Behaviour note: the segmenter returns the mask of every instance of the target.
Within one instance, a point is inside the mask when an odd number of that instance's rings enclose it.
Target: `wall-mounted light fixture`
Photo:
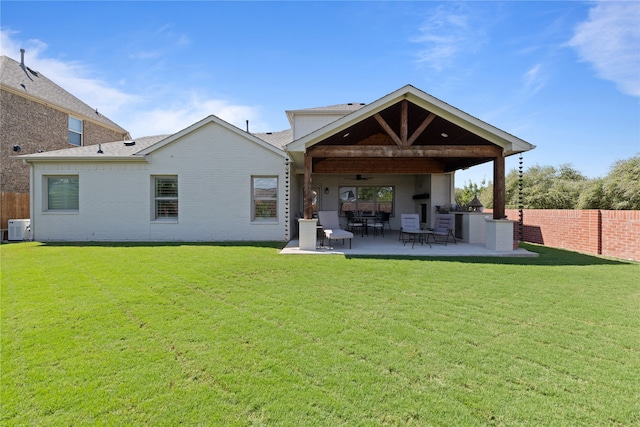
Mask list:
[[[15,152],[19,152],[21,151],[21,147],[18,145],[13,145],[13,151]]]
[[[324,194],[329,194],[329,188],[327,187],[325,187],[324,192]]]

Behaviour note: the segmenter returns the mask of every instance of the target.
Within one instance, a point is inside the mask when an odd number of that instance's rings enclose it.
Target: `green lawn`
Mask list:
[[[66,245],[23,243],[2,246],[1,331],[1,425],[225,425],[332,426],[423,425],[466,426],[482,425],[579,426],[640,425],[640,264],[606,259],[536,246],[525,246],[541,255],[537,258],[378,258],[278,255],[278,245]]]

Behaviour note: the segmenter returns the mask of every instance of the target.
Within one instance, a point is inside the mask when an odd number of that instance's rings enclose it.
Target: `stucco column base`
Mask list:
[[[315,251],[317,242],[317,219],[299,219],[299,250],[311,250]]]
[[[486,219],[486,236],[485,247],[490,250],[495,251],[513,251],[513,234],[514,220],[506,220]]]

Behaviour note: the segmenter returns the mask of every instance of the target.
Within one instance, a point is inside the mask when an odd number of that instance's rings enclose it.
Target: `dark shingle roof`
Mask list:
[[[282,149],[293,140],[293,133],[291,129],[276,132],[258,133],[254,133],[253,135],[258,138],[280,149]]]
[[[47,78],[43,74],[33,70],[4,55],[0,57],[0,85],[11,89],[15,92],[18,92],[61,108],[79,116],[102,124],[110,128],[119,130],[124,133],[128,133],[127,131],[74,96]]]
[[[84,159],[88,158],[95,159],[101,159],[118,158],[134,156],[141,151],[161,141],[171,135],[158,135],[156,136],[149,136],[126,141],[119,141],[104,143],[95,145],[76,147],[58,150],[19,156],[20,158],[37,159],[49,159],[53,160],[58,159]],[[102,149],[102,153],[97,152]]]

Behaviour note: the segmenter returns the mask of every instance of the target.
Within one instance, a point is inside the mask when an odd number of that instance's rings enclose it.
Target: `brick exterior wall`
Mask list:
[[[538,210],[528,209],[523,211],[523,241],[540,244],[547,246],[625,259],[640,261],[640,211],[608,210]],[[509,219],[518,220],[518,210],[512,210],[506,209],[506,214]],[[514,225],[514,238],[518,240],[518,224]]]
[[[0,103],[2,110],[0,116],[0,191],[2,195],[0,202],[2,209],[0,216],[0,228],[7,228],[7,220],[17,218],[29,218],[28,197],[13,197],[12,194],[28,194],[30,190],[29,175],[29,167],[13,157],[21,155],[36,153],[40,150],[47,151],[63,149],[73,147],[68,142],[68,114],[64,112],[33,101],[4,90],[0,90]],[[83,123],[84,145],[92,145],[124,139],[126,135],[85,120]],[[21,150],[17,152],[13,151],[14,144],[20,146]],[[23,200],[27,200],[26,207]]]
[[[2,113],[0,119],[0,159],[2,163],[0,181],[0,191],[12,193],[29,193],[29,167],[18,160],[11,159],[20,155],[36,153],[40,150],[55,150],[69,147],[68,140],[68,117],[65,113],[2,90],[0,94],[0,103],[2,107]],[[13,152],[13,145],[18,145],[22,148],[20,152]]]
[[[99,143],[118,141],[125,139],[125,134],[114,130],[109,129],[89,121],[83,121],[83,145],[95,145]]]

